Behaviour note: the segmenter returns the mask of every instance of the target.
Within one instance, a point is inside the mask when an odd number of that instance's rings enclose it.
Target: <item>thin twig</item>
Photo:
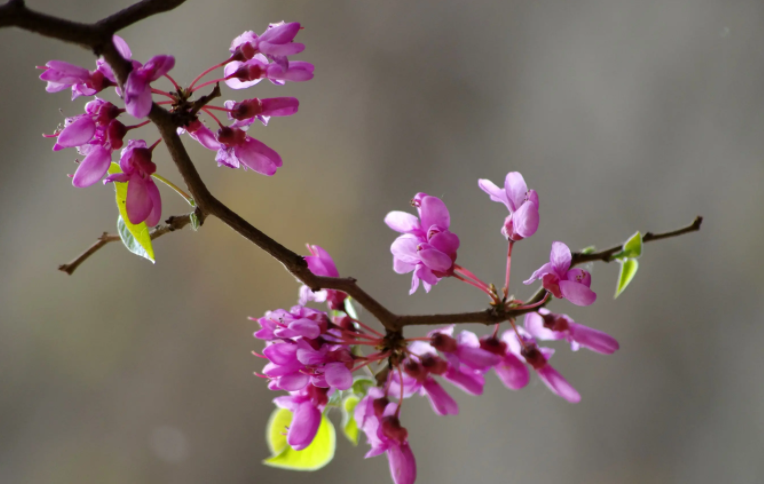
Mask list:
[[[593,261],[611,262],[613,255],[621,251],[624,246],[618,245],[605,250],[589,254],[577,252],[572,255],[572,265],[577,265]],[[699,231],[703,220],[702,216],[697,216],[691,224],[683,228],[676,230],[658,234],[650,232],[645,233],[642,239],[643,243],[669,238],[675,237],[692,232]]]
[[[89,248],[69,263],[59,265],[58,269],[70,275],[87,259],[104,246],[111,242],[120,241],[120,236],[104,232]],[[149,234],[151,239],[153,240],[167,233],[181,229],[191,222],[191,214],[186,215],[172,216],[167,219],[164,224],[158,225],[151,230]],[[198,209],[196,212],[200,225],[203,223],[204,216]]]

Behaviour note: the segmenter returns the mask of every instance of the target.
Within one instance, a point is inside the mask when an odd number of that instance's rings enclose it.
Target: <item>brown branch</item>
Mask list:
[[[353,278],[332,278],[315,276],[309,269],[303,257],[285,247],[249,223],[212,195],[199,175],[175,129],[184,125],[183,113],[173,114],[154,103],[148,118],[157,126],[173,160],[197,205],[197,215],[201,221],[208,215],[214,215],[238,233],[282,263],[289,272],[312,289],[336,289],[347,293],[372,314],[390,333],[399,333],[404,326],[471,322],[490,324],[513,318],[536,309],[494,309],[468,313],[413,316],[400,316],[393,313],[361,288]],[[90,48],[97,55],[102,55],[115,72],[120,84],[124,84],[132,67],[130,62],[121,57],[112,41],[114,32],[151,15],[169,10],[181,4],[183,0],[144,0],[94,24],[85,24],[60,19],[29,10],[22,0],[10,0],[0,8],[0,27],[13,26]],[[60,269],[70,274],[79,264],[115,238],[105,233],[97,242],[72,263],[63,265]],[[620,246],[595,254],[574,254],[574,264],[595,260],[607,261],[619,250]],[[646,234],[643,240],[648,241],[675,236],[700,229],[699,217],[691,227],[663,234]],[[152,239],[189,223],[189,216],[184,216],[182,221],[168,221],[171,228],[159,227],[152,231]],[[543,289],[538,291],[528,303],[542,302],[545,293]]]
[[[589,254],[579,252],[573,253],[572,265],[577,265],[588,262],[597,261],[610,262],[613,255],[621,251],[624,246],[618,245],[605,250]],[[645,233],[642,239],[643,243],[675,237],[692,232],[699,231],[703,220],[702,216],[697,216],[691,224],[683,228],[676,230],[658,234],[650,232]]]
[[[104,232],[89,248],[69,263],[59,265],[58,269],[70,275],[87,259],[104,246],[111,242],[120,241],[120,236]],[[164,224],[158,225],[150,231],[150,238],[153,240],[163,235],[183,228],[190,223],[192,214],[186,214],[188,215],[172,216],[167,219]],[[204,216],[198,208],[195,212],[198,218],[200,225],[203,223]]]
[[[0,27],[8,27],[13,26],[45,36],[80,45],[92,49],[95,53],[100,53],[106,44],[110,44],[113,34],[117,31],[155,14],[171,10],[182,4],[186,0],[144,0],[133,5],[94,24],[86,24],[67,20],[47,15],[27,8],[23,0],[11,0],[0,7]]]

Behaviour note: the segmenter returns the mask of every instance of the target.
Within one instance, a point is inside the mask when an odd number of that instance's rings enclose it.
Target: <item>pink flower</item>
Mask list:
[[[233,40],[230,49],[232,56],[235,60],[248,60],[258,53],[264,54],[275,61],[281,63],[287,63],[286,56],[298,54],[305,49],[304,44],[292,42],[301,28],[298,22],[285,23],[285,22],[270,24],[266,31],[260,36],[251,31],[247,31]]]
[[[508,351],[508,343],[492,336],[488,336],[480,339],[480,344],[481,348],[494,354],[500,357],[500,360],[493,368],[501,382],[508,388],[512,390],[518,390],[523,388],[529,383],[530,375],[526,366],[520,358],[510,351]]]
[[[122,173],[114,174],[107,177],[104,182],[127,182],[126,209],[129,221],[135,225],[145,221],[148,226],[155,226],[160,220],[162,207],[160,193],[151,176],[156,170],[156,165],[151,161],[152,151],[147,146],[145,141],[131,139],[121,153],[120,162]]]
[[[97,69],[93,71],[62,61],[53,60],[48,62],[44,67],[37,67],[44,70],[39,79],[47,81],[46,92],[56,92],[71,87],[73,100],[80,96],[91,96],[110,86],[116,86],[117,82],[110,67],[101,59],[97,59]],[[113,40],[117,49],[124,58],[129,59],[131,55],[130,49],[121,37],[114,35]]]
[[[419,217],[400,211],[389,212],[384,221],[392,229],[403,234],[396,239],[391,246],[393,257],[393,269],[400,274],[413,272],[410,294],[414,293],[419,286],[419,281],[422,280],[426,293],[442,278],[450,275],[453,271],[453,266],[460,243],[458,236],[450,232],[450,215],[445,205],[439,198],[420,192],[412,199],[412,205],[418,209]]]
[[[525,316],[524,326],[531,335],[540,340],[557,340],[564,339],[570,343],[572,351],[577,351],[581,346],[596,352],[604,354],[611,354],[619,349],[619,344],[613,337],[603,332],[575,322],[568,316],[563,314],[555,314],[543,308],[536,313],[530,313]]]
[[[295,450],[301,450],[307,447],[314,439],[321,422],[322,412],[328,402],[328,390],[310,385],[303,390],[291,392],[289,396],[282,396],[274,398],[274,403],[278,406],[293,412],[293,417],[287,433],[287,443]]]
[[[452,325],[445,328],[435,330],[429,333],[430,339],[430,344],[437,350],[445,354],[448,359],[451,366],[458,368],[463,364],[474,370],[486,371],[492,367],[499,363],[500,359],[497,355],[483,349],[478,338],[475,334],[468,331],[462,331],[456,339],[452,337],[454,326]]]
[[[233,128],[241,128],[245,129],[257,119],[267,126],[270,117],[274,117],[290,116],[296,113],[299,106],[299,102],[296,98],[290,97],[279,97],[275,98],[267,98],[263,99],[255,98],[239,102],[231,100],[225,102],[224,107],[232,111],[228,113],[228,118],[235,121],[229,126]]]
[[[417,478],[416,461],[408,443],[408,433],[395,414],[398,404],[388,402],[381,389],[371,388],[367,396],[360,401],[356,407],[354,417],[360,429],[366,434],[368,442],[371,446],[371,450],[366,454],[366,458],[372,457],[387,452],[391,475],[395,484],[413,484]],[[381,406],[383,411],[377,411]]]
[[[339,273],[331,256],[322,247],[315,245],[307,245],[308,249],[311,255],[304,257],[311,272],[317,276],[330,277],[336,278],[340,277]],[[314,293],[308,286],[302,285],[299,291],[299,304],[303,305],[310,301],[322,302],[326,301],[332,310],[341,310],[344,306],[344,302],[347,296],[344,292],[334,290],[330,289],[326,290],[321,290]]]
[[[510,214],[506,219],[501,231],[503,235],[509,239],[516,241],[532,236],[537,230],[539,223],[539,200],[536,191],[528,189],[523,177],[519,172],[509,172],[506,177],[503,191],[488,179],[480,179],[478,183],[479,187],[490,196],[492,201],[503,203],[508,209]]]
[[[196,119],[184,128],[178,128],[178,134],[181,134],[185,131],[195,140],[207,149],[216,151],[222,149],[222,145],[217,141],[215,133],[205,126],[200,120]]]
[[[505,332],[502,336],[502,341],[506,343],[509,350],[516,355],[522,357],[535,371],[544,384],[555,394],[571,403],[578,403],[581,398],[577,390],[555,369],[548,362],[549,358],[554,354],[554,350],[550,348],[539,348],[536,344],[535,340],[521,328],[518,328],[518,334],[511,330]]]
[[[307,81],[313,78],[314,66],[310,63],[302,61],[291,61],[287,67],[280,64],[269,64],[267,58],[260,53],[245,62],[233,61],[227,64],[224,69],[225,81],[228,86],[233,89],[242,89],[250,87],[258,83],[263,79],[267,79],[277,85],[282,85],[287,81],[300,82]]]
[[[235,168],[243,167],[267,176],[272,176],[283,163],[279,154],[263,143],[249,136],[242,130],[238,128],[223,127],[218,130],[216,139],[220,145],[216,157],[217,164]]]
[[[570,269],[572,258],[571,252],[567,245],[562,242],[557,241],[552,244],[550,256],[550,262],[546,263],[533,273],[530,279],[523,282],[527,285],[533,283],[536,279],[542,278],[543,287],[559,298],[566,298],[576,305],[581,306],[587,306],[593,304],[596,299],[596,294],[590,289],[591,281],[591,275],[587,271],[580,269]]]
[[[141,65],[138,61],[133,61],[133,68],[128,77],[125,87],[125,98],[126,111],[130,114],[138,118],[142,118],[148,115],[151,109],[152,103],[152,96],[150,83],[157,80],[168,72],[174,67],[175,61],[174,56],[164,55],[153,56],[145,65]]]
[[[111,162],[111,152],[123,146],[123,139],[128,129],[115,118],[122,112],[115,105],[98,98],[86,104],[86,113],[66,119],[63,129],[51,135],[43,135],[47,137],[57,137],[57,141],[53,148],[55,152],[66,148],[75,147],[85,158],[79,165],[74,175],[72,182],[75,187],[86,187],[95,183],[105,175]]]

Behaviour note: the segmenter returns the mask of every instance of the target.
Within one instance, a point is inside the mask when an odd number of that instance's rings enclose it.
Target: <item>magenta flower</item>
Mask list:
[[[503,203],[508,209],[510,214],[505,221],[501,231],[506,238],[516,241],[532,236],[537,230],[539,223],[539,200],[536,191],[528,189],[523,177],[519,172],[509,172],[506,177],[503,191],[488,179],[480,179],[478,183],[479,187],[490,196],[492,201]]]
[[[448,364],[437,356],[433,349],[432,353],[418,353],[422,359],[408,358],[403,365],[404,376],[402,381],[396,371],[391,373],[390,393],[398,395],[400,391],[400,385],[403,385],[403,396],[407,398],[417,393],[427,396],[434,411],[439,415],[455,415],[459,413],[458,404],[431,375],[441,375],[447,371]]]
[[[508,351],[508,343],[492,336],[488,336],[480,339],[480,347],[500,357],[500,360],[493,368],[501,382],[508,388],[512,390],[518,390],[523,388],[529,383],[530,375],[526,366],[520,358],[510,351]],[[505,336],[510,335],[505,332]]]
[[[449,276],[453,271],[453,265],[457,257],[457,250],[460,244],[458,236],[449,231],[450,223],[450,215],[445,205],[439,198],[420,192],[412,199],[412,205],[418,209],[419,217],[400,211],[389,212],[384,221],[392,229],[403,234],[396,239],[391,246],[393,257],[393,268],[399,275],[413,271],[412,284],[409,294],[413,294],[419,286],[419,281],[422,280],[426,292],[430,291],[431,287],[438,283],[441,278]]]
[[[245,62],[233,61],[227,64],[224,69],[225,81],[228,86],[233,89],[245,89],[258,83],[263,79],[267,79],[277,85],[283,85],[285,81],[300,82],[307,81],[313,78],[314,66],[310,63],[302,61],[291,61],[287,67],[276,63],[269,64],[267,58],[260,53]]]
[[[126,209],[129,221],[135,225],[145,221],[148,226],[155,226],[160,220],[162,207],[160,193],[151,176],[156,170],[156,165],[151,161],[152,151],[147,146],[145,141],[131,139],[121,153],[119,162],[122,172],[108,176],[103,182],[127,182]]]
[[[216,160],[219,166],[223,165],[233,168],[239,168],[250,169],[258,173],[271,177],[283,163],[278,153],[263,143],[249,136],[242,130],[238,128],[223,127],[218,130],[216,139],[219,144]]]
[[[453,325],[430,332],[430,344],[437,350],[445,354],[451,366],[458,369],[462,364],[475,370],[486,371],[499,363],[500,359],[497,355],[483,349],[478,338],[475,334],[468,331],[462,331],[456,339],[452,337],[454,326]]]
[[[292,42],[301,28],[298,22],[285,23],[285,22],[270,24],[266,31],[260,36],[251,31],[247,31],[233,40],[230,49],[232,56],[235,60],[248,60],[258,53],[264,54],[275,61],[281,63],[287,63],[286,56],[298,54],[305,49],[304,44]]]
[[[555,241],[552,245],[550,256],[550,262],[546,263],[533,273],[530,279],[523,282],[527,285],[533,283],[536,279],[542,278],[543,287],[557,297],[566,299],[579,306],[587,306],[593,304],[596,299],[596,294],[590,289],[591,281],[591,275],[587,271],[580,269],[570,269],[572,258],[570,250],[563,242]]]
[[[270,118],[275,117],[290,116],[298,112],[299,102],[296,98],[290,97],[278,97],[276,98],[267,98],[263,99],[255,98],[239,102],[231,100],[225,102],[224,107],[231,110],[228,114],[228,118],[235,121],[229,126],[233,128],[241,128],[245,129],[257,119],[267,126]]]
[[[110,67],[101,59],[97,59],[97,69],[93,71],[62,61],[53,60],[38,68],[44,70],[39,79],[47,81],[46,92],[58,92],[71,86],[73,100],[80,96],[91,96],[110,86],[116,86],[117,82]],[[114,35],[113,40],[117,49],[124,58],[129,59],[131,55],[130,49],[121,37]]]
[[[555,369],[548,362],[549,358],[554,354],[554,350],[550,348],[539,348],[536,344],[535,340],[521,328],[517,328],[522,341],[518,338],[518,334],[513,331],[506,331],[502,336],[502,341],[506,343],[510,351],[516,355],[522,357],[535,371],[544,384],[555,394],[571,403],[578,403],[581,399],[580,395],[574,387]]]
[[[377,388],[371,388],[367,396],[362,399],[356,407],[354,414],[355,419],[360,429],[364,432],[371,447],[370,451],[366,454],[366,458],[372,457],[387,452],[391,475],[395,484],[413,484],[416,479],[416,461],[408,443],[408,432],[401,424],[395,413],[398,405],[394,403],[387,403],[382,412],[378,412],[378,408],[388,402],[382,390]]]
[[[303,257],[312,273],[318,276],[340,278],[339,273],[331,256],[322,247],[315,245],[307,245],[311,255]],[[344,292],[331,289],[314,292],[307,286],[303,285],[299,291],[299,304],[304,305],[309,301],[322,302],[326,301],[330,309],[335,310],[339,310],[343,309],[345,300],[347,296]]]
[[[287,433],[287,443],[295,450],[301,450],[307,447],[314,439],[319,427],[323,410],[328,402],[328,390],[311,386],[300,391],[290,392],[289,396],[276,397],[273,401],[278,406],[293,412],[293,417]]]
[[[530,313],[526,315],[524,325],[527,331],[536,338],[542,340],[557,340],[564,339],[570,343],[572,351],[577,351],[581,346],[596,352],[604,354],[611,354],[619,349],[619,343],[611,336],[603,332],[575,322],[568,316],[563,314],[555,314],[543,308],[536,313]]]
[[[142,118],[148,115],[151,109],[152,103],[152,96],[150,83],[157,80],[168,72],[174,67],[175,61],[174,57],[169,55],[158,55],[153,57],[143,66],[138,61],[133,61],[133,68],[128,77],[125,87],[125,94],[124,98],[127,112],[137,118]]]

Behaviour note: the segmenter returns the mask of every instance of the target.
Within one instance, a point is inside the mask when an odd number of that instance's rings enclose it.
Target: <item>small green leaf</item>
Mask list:
[[[300,451],[293,450],[286,442],[287,429],[292,419],[292,413],[288,410],[279,408],[274,410],[268,423],[266,435],[268,446],[273,456],[263,461],[268,466],[299,471],[312,471],[320,469],[330,462],[334,456],[336,444],[336,437],[334,427],[330,421],[323,415],[318,431],[312,443],[306,448]]]
[[[136,225],[129,222],[126,209],[127,183],[114,182],[116,197],[116,201],[120,216],[118,220],[118,230],[123,243],[128,250],[149,260],[155,262],[154,252],[148,228],[144,222]],[[112,162],[108,172],[110,174],[121,173],[121,169],[117,163]],[[124,235],[128,233],[131,235],[132,239]],[[138,251],[139,246],[143,251]],[[124,231],[121,225],[124,225]]]
[[[345,311],[349,317],[350,317],[357,320],[358,319],[358,315],[350,297],[347,297],[344,302]]]
[[[375,380],[367,376],[359,375],[354,377],[354,381],[351,389],[354,394],[360,397],[365,396],[369,388],[375,385]]]
[[[193,212],[189,215],[192,228],[195,231],[197,231],[200,225],[199,220],[196,214],[196,212]]]
[[[624,261],[619,261],[621,265],[617,286],[614,298],[616,298],[624,291],[636,274],[638,269],[638,261],[635,259],[628,259]]]
[[[580,251],[580,253],[586,255],[594,253],[596,250],[595,246],[588,246]]]
[[[343,411],[342,426],[343,432],[353,445],[358,445],[358,440],[359,430],[356,422],[354,418],[354,410],[360,399],[356,396],[352,395],[343,400]]]
[[[142,245],[138,243],[138,242],[133,235],[128,229],[121,215],[118,216],[117,227],[120,238],[123,244],[130,252],[154,262],[152,258],[148,254]]]
[[[638,258],[641,254],[642,250],[642,238],[641,234],[638,230],[634,235],[629,238],[624,244],[622,250],[616,254],[611,257],[614,259],[634,259]]]

